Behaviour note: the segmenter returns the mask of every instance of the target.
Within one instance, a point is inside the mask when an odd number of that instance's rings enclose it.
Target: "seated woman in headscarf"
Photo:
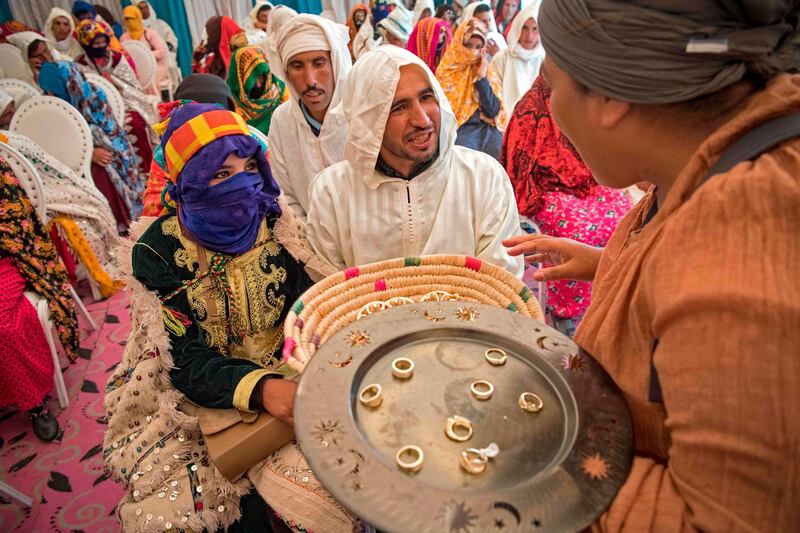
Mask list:
[[[131,219],[137,218],[141,209],[141,197],[142,183],[138,167],[139,159],[135,154],[125,132],[115,118],[105,94],[87,81],[74,62],[49,62],[44,64],[40,72],[40,86],[45,93],[55,96],[69,103],[79,111],[90,127],[94,144],[91,169],[93,178],[97,187],[108,200],[120,231],[125,231]]]
[[[494,17],[497,25],[498,32],[506,37],[513,23],[521,9],[521,4],[520,0],[498,0],[494,13]],[[540,0],[534,0],[533,5],[540,4]]]
[[[149,125],[155,122],[157,118],[154,109],[154,97],[147,95],[143,92],[135,73],[121,54],[111,49],[108,44],[113,36],[110,27],[102,21],[84,20],[78,24],[76,31],[80,43],[85,53],[75,59],[82,71],[98,73],[111,82],[121,94],[125,103],[125,123],[121,125],[130,136],[135,150],[141,161],[141,171],[147,173],[152,157],[152,143],[158,140]]]
[[[108,45],[111,50],[123,54],[132,69],[136,68],[131,58],[118,39],[114,28],[112,28],[113,18],[109,21],[99,14],[96,8],[91,4],[82,0],[75,0],[72,12],[77,25],[86,20],[102,22],[108,25],[110,29],[110,37]]]
[[[44,192],[49,220],[61,229],[60,234],[66,238],[71,256],[76,257],[86,268],[91,278],[95,281],[103,296],[111,296],[119,287],[110,274],[113,270],[112,259],[109,252],[117,242],[117,227],[108,201],[96,187],[52,156],[31,139],[16,132],[0,131],[0,142],[6,143],[25,157],[37,170],[44,186]],[[11,99],[4,91],[0,90],[0,108]],[[6,129],[12,113],[6,123],[5,116],[0,116],[0,129]]]
[[[414,28],[409,38],[406,49],[418,56],[428,67],[432,72],[436,72],[437,67],[444,56],[452,40],[452,31],[449,23],[444,20],[437,18],[427,18],[420,21]]]
[[[31,290],[47,300],[51,319],[57,330],[61,345],[71,363],[77,359],[79,340],[75,308],[66,271],[57,254],[48,233],[21,185],[6,162],[0,159],[0,236],[0,356],[0,407],[14,406],[29,412],[35,435],[44,440],[52,440],[58,435],[59,429],[56,419],[46,410],[45,397],[53,388],[54,361],[36,310],[22,293]]]
[[[539,74],[539,70],[545,56],[545,51],[539,40],[538,25],[536,18],[538,14],[540,2],[538,0],[521,11],[512,24],[508,33],[508,48],[498,53],[492,60],[492,65],[500,78],[502,85],[502,97],[504,105],[510,114],[515,105],[530,88]],[[506,123],[499,123],[500,131],[505,131]]]
[[[245,32],[238,26],[234,20],[226,16],[215,16],[210,18],[205,25],[207,40],[196,48],[193,55],[192,71],[199,73],[209,73],[225,79],[229,68],[232,52],[239,48],[247,46],[247,37]]]
[[[166,44],[156,31],[149,28],[144,27],[142,14],[138,7],[134,6],[127,6],[123,12],[125,26],[127,31],[119,38],[122,41],[132,40],[140,42],[149,48],[152,52],[156,60],[156,71],[155,80],[153,86],[144,88],[145,93],[150,94],[159,95],[159,88],[169,80],[168,57],[168,50]]]
[[[73,34],[75,29],[75,23],[71,15],[64,9],[57,7],[53,7],[50,12],[44,26],[43,32],[53,45],[54,49],[60,53],[63,59],[73,59],[82,54],[83,50]]]
[[[494,2],[490,4],[489,0],[478,0],[467,5],[464,9],[459,25],[462,25],[473,17],[478,19],[484,23],[489,30],[486,32],[487,42],[486,48],[489,56],[492,57],[507,47],[507,43],[503,35],[499,32],[495,18],[493,8]]]
[[[498,75],[490,63],[486,46],[486,25],[473,17],[460,26],[436,71],[437,76],[456,116],[459,125],[456,144],[481,151],[499,159],[502,145],[502,135],[497,126],[505,121],[505,112],[501,97],[502,84]]]
[[[451,28],[455,26],[456,12],[453,6],[459,4],[442,3],[444,4],[439,5],[434,16],[436,18],[441,19],[450,24]]]
[[[264,46],[267,35],[267,26],[272,11],[275,6],[270,2],[266,0],[257,0],[247,17],[240,21],[240,25],[246,33],[247,40],[250,45]]]
[[[368,13],[368,7],[362,3],[356,3],[352,8],[346,24],[347,25],[350,38],[348,45],[352,61],[355,61],[356,57],[353,51],[353,46],[359,30],[366,21],[367,23]]]
[[[190,530],[280,531],[291,530],[322,531],[351,531],[354,523],[311,476],[296,446],[288,444],[250,469],[243,480],[232,483],[223,478],[211,462],[196,416],[190,413],[184,399],[207,408],[267,412],[291,424],[295,383],[289,379],[290,371],[281,363],[282,323],[292,303],[313,283],[307,273],[323,266],[302,236],[292,234],[298,225],[290,208],[281,200],[262,146],[255,140],[241,117],[216,105],[189,103],[173,111],[162,138],[170,183],[169,193],[178,207],[148,225],[131,251],[132,328],[120,368],[110,379],[104,403],[110,415],[105,441],[105,463],[117,479],[125,479],[128,492],[118,509],[124,531],[140,531],[152,526],[155,516],[165,516],[163,527]],[[270,466],[277,462],[302,469],[303,479]],[[152,468],[157,456],[165,462]],[[150,435],[163,435],[153,443]]]
[[[501,161],[512,182],[520,215],[536,223],[543,234],[555,237],[566,237],[596,247],[604,247],[620,220],[631,209],[631,202],[624,192],[599,185],[570,142],[560,131],[550,116],[550,92],[544,79],[540,76],[515,108],[505,134]],[[554,281],[547,284],[547,310],[559,330],[571,335],[591,303],[591,281]]]
[[[28,81],[34,85],[38,83],[38,74],[41,67],[44,62],[62,59],[60,55],[52,49],[52,43],[40,34],[35,32],[26,31],[13,34],[8,39],[8,43],[17,47],[26,63],[28,68],[30,79],[23,81]]]
[[[289,96],[285,82],[279,79],[272,73],[262,50],[256,47],[246,47],[235,50],[230,66],[227,78],[227,84],[230,89],[235,107],[235,112],[244,118],[249,123],[267,136],[273,112],[281,103],[288,100]]]

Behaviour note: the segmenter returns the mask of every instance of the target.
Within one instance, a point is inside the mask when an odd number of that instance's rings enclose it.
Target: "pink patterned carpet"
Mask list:
[[[30,510],[0,497],[0,531],[61,532],[116,532],[121,529],[114,510],[122,495],[122,488],[104,473],[102,461],[102,442],[106,422],[102,403],[107,376],[120,361],[129,330],[128,291],[122,291],[106,301],[88,304],[89,298],[84,298],[90,313],[98,326],[98,331],[90,331],[88,325],[81,320],[81,342],[80,357],[75,365],[68,365],[62,357],[65,381],[69,392],[70,404],[64,411],[60,410],[54,389],[49,404],[63,431],[62,439],[48,443],[42,442],[35,436],[25,413],[14,411],[0,411],[0,478],[33,499],[34,505]]]

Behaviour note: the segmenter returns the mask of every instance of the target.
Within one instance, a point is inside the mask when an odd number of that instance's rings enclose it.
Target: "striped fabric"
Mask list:
[[[190,120],[175,130],[164,149],[164,153],[170,180],[174,183],[186,163],[200,148],[219,138],[230,135],[243,135],[250,136],[249,128],[241,117],[226,110],[206,112]]]

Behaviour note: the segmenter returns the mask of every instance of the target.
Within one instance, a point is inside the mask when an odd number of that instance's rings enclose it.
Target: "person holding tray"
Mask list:
[[[800,76],[796,75],[800,50],[797,0],[743,0],[739,2],[576,0],[548,0],[542,3],[539,20],[542,41],[548,54],[542,72],[550,87],[552,115],[601,184],[621,189],[644,180],[655,184],[646,197],[623,219],[604,250],[565,239],[533,235],[506,240],[510,254],[551,264],[535,276],[540,280],[569,279],[594,280],[592,303],[574,338],[605,367],[624,394],[633,418],[636,454],[630,476],[594,529],[604,531],[790,531],[800,522],[800,359],[800,126]]]

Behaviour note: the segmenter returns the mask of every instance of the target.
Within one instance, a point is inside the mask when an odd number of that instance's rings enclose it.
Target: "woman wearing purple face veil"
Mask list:
[[[326,528],[335,530],[349,519],[333,505],[313,506],[297,502],[287,491],[297,489],[295,482],[255,463],[245,478],[231,483],[213,466],[195,416],[186,410],[187,400],[206,408],[269,413],[291,425],[295,385],[281,360],[282,324],[293,302],[316,280],[330,273],[312,253],[290,209],[284,204],[261,145],[253,138],[241,117],[215,104],[189,103],[175,110],[161,126],[170,197],[175,207],[159,219],[145,219],[130,229],[133,236],[142,235],[132,246],[130,283],[132,328],[122,363],[110,380],[104,403],[110,420],[106,437],[106,465],[118,479],[126,480],[129,492],[118,508],[124,531],[143,531],[152,525],[146,517],[164,517],[163,527],[215,531],[285,531],[287,520],[306,523],[308,529]]]

